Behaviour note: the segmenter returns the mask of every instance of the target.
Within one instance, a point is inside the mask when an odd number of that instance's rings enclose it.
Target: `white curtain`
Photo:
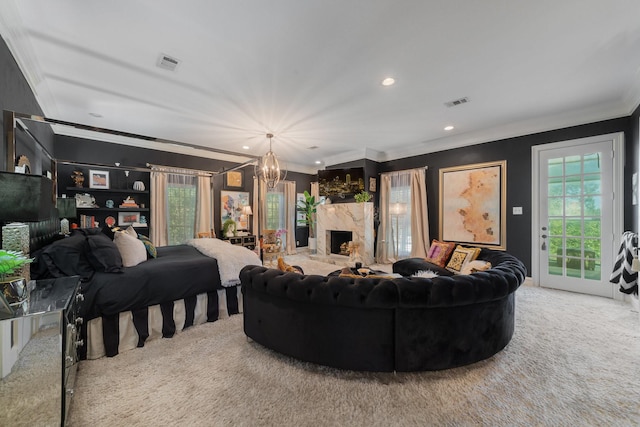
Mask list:
[[[287,231],[286,236],[286,244],[285,253],[288,255],[296,254],[296,238],[295,234],[296,228],[295,220],[296,218],[296,186],[294,181],[284,181],[284,221],[285,219],[284,227]]]
[[[427,198],[426,181],[426,167],[424,168],[414,169],[410,171],[411,175],[411,250],[410,257],[426,257],[430,244]]]
[[[150,198],[151,202],[151,224],[150,237],[155,246],[166,246],[168,242],[167,211],[167,178],[165,173],[156,171],[151,171],[151,178]]]
[[[262,211],[261,206],[261,201],[264,200],[263,196],[260,192],[260,180],[255,176],[253,176],[253,188],[252,209],[253,213],[252,220],[252,233],[259,238],[262,231],[260,221],[260,216]]]
[[[393,248],[390,243],[392,242],[390,218],[389,211],[389,198],[391,191],[391,176],[388,174],[382,174],[380,178],[380,194],[379,217],[380,223],[378,229],[377,240],[376,261],[381,264],[388,264],[394,261],[390,257],[393,253]]]
[[[262,234],[263,230],[267,229],[267,211],[266,207],[267,203],[267,188],[266,183],[262,180],[258,178],[259,188],[259,213],[258,217],[260,233]]]
[[[196,216],[195,233],[194,237],[197,237],[197,234],[201,232],[206,232],[211,233],[211,237],[215,237],[215,233],[213,225],[213,216],[212,180],[210,176],[199,175],[197,178],[196,188],[197,186],[196,207]]]
[[[425,257],[429,247],[428,215],[426,195],[426,179],[425,168],[414,169],[381,174],[380,205],[380,224],[378,236],[377,261],[381,263],[393,262],[400,258],[413,257]]]

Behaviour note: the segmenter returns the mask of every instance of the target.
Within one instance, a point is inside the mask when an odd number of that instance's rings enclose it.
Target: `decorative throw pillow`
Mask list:
[[[437,265],[441,267],[445,267],[455,247],[455,243],[451,242],[443,242],[433,239],[432,243],[427,254],[426,261]]]
[[[460,273],[464,266],[468,263],[476,259],[480,252],[480,248],[466,248],[458,245],[453,252],[449,261],[446,268],[454,273]]]
[[[482,271],[486,271],[492,267],[491,263],[487,261],[478,260],[474,260],[466,264],[462,269],[461,274],[471,274],[475,272]]]
[[[85,236],[79,233],[72,234],[72,236],[60,239],[43,249],[40,255],[41,261],[44,265],[43,270],[46,270],[51,277],[61,277],[65,276],[78,275],[82,278],[90,278],[94,272],[94,267],[88,259],[88,248]]]
[[[133,267],[147,260],[147,251],[143,242],[125,231],[116,233],[114,237],[114,242],[122,258],[122,265],[125,267]]]
[[[90,235],[86,237],[89,248],[87,255],[89,261],[96,271],[110,273],[121,273],[123,265],[121,256],[118,249],[109,238],[99,233],[100,234]]]
[[[148,253],[148,256],[152,258],[157,258],[157,250],[155,246],[147,236],[140,234],[138,234],[138,238],[144,245]]]
[[[415,277],[430,278],[438,277],[439,275],[437,272],[429,270],[425,270],[423,271],[419,271],[413,274],[411,277]]]

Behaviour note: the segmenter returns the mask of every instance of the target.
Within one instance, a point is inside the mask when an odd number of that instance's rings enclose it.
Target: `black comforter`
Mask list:
[[[135,266],[123,268],[123,273],[96,272],[81,286],[85,298],[81,310],[82,317],[87,321],[97,317],[114,315],[118,313],[155,305],[164,302],[179,300],[202,293],[211,292],[222,289],[217,260],[204,255],[194,248],[186,245],[157,247],[158,256]]]

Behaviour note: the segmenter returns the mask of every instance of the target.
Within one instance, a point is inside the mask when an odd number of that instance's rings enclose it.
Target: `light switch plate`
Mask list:
[[[523,213],[523,208],[521,207],[513,207],[513,215],[522,215]]]

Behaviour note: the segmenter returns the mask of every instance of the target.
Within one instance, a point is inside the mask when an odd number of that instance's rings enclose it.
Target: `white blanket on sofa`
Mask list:
[[[256,253],[244,247],[236,245],[231,245],[229,242],[214,238],[200,238],[190,240],[186,243],[192,246],[205,255],[217,259],[222,286],[227,287],[237,286],[240,282],[239,275],[241,269],[247,265],[262,265],[262,262]]]

